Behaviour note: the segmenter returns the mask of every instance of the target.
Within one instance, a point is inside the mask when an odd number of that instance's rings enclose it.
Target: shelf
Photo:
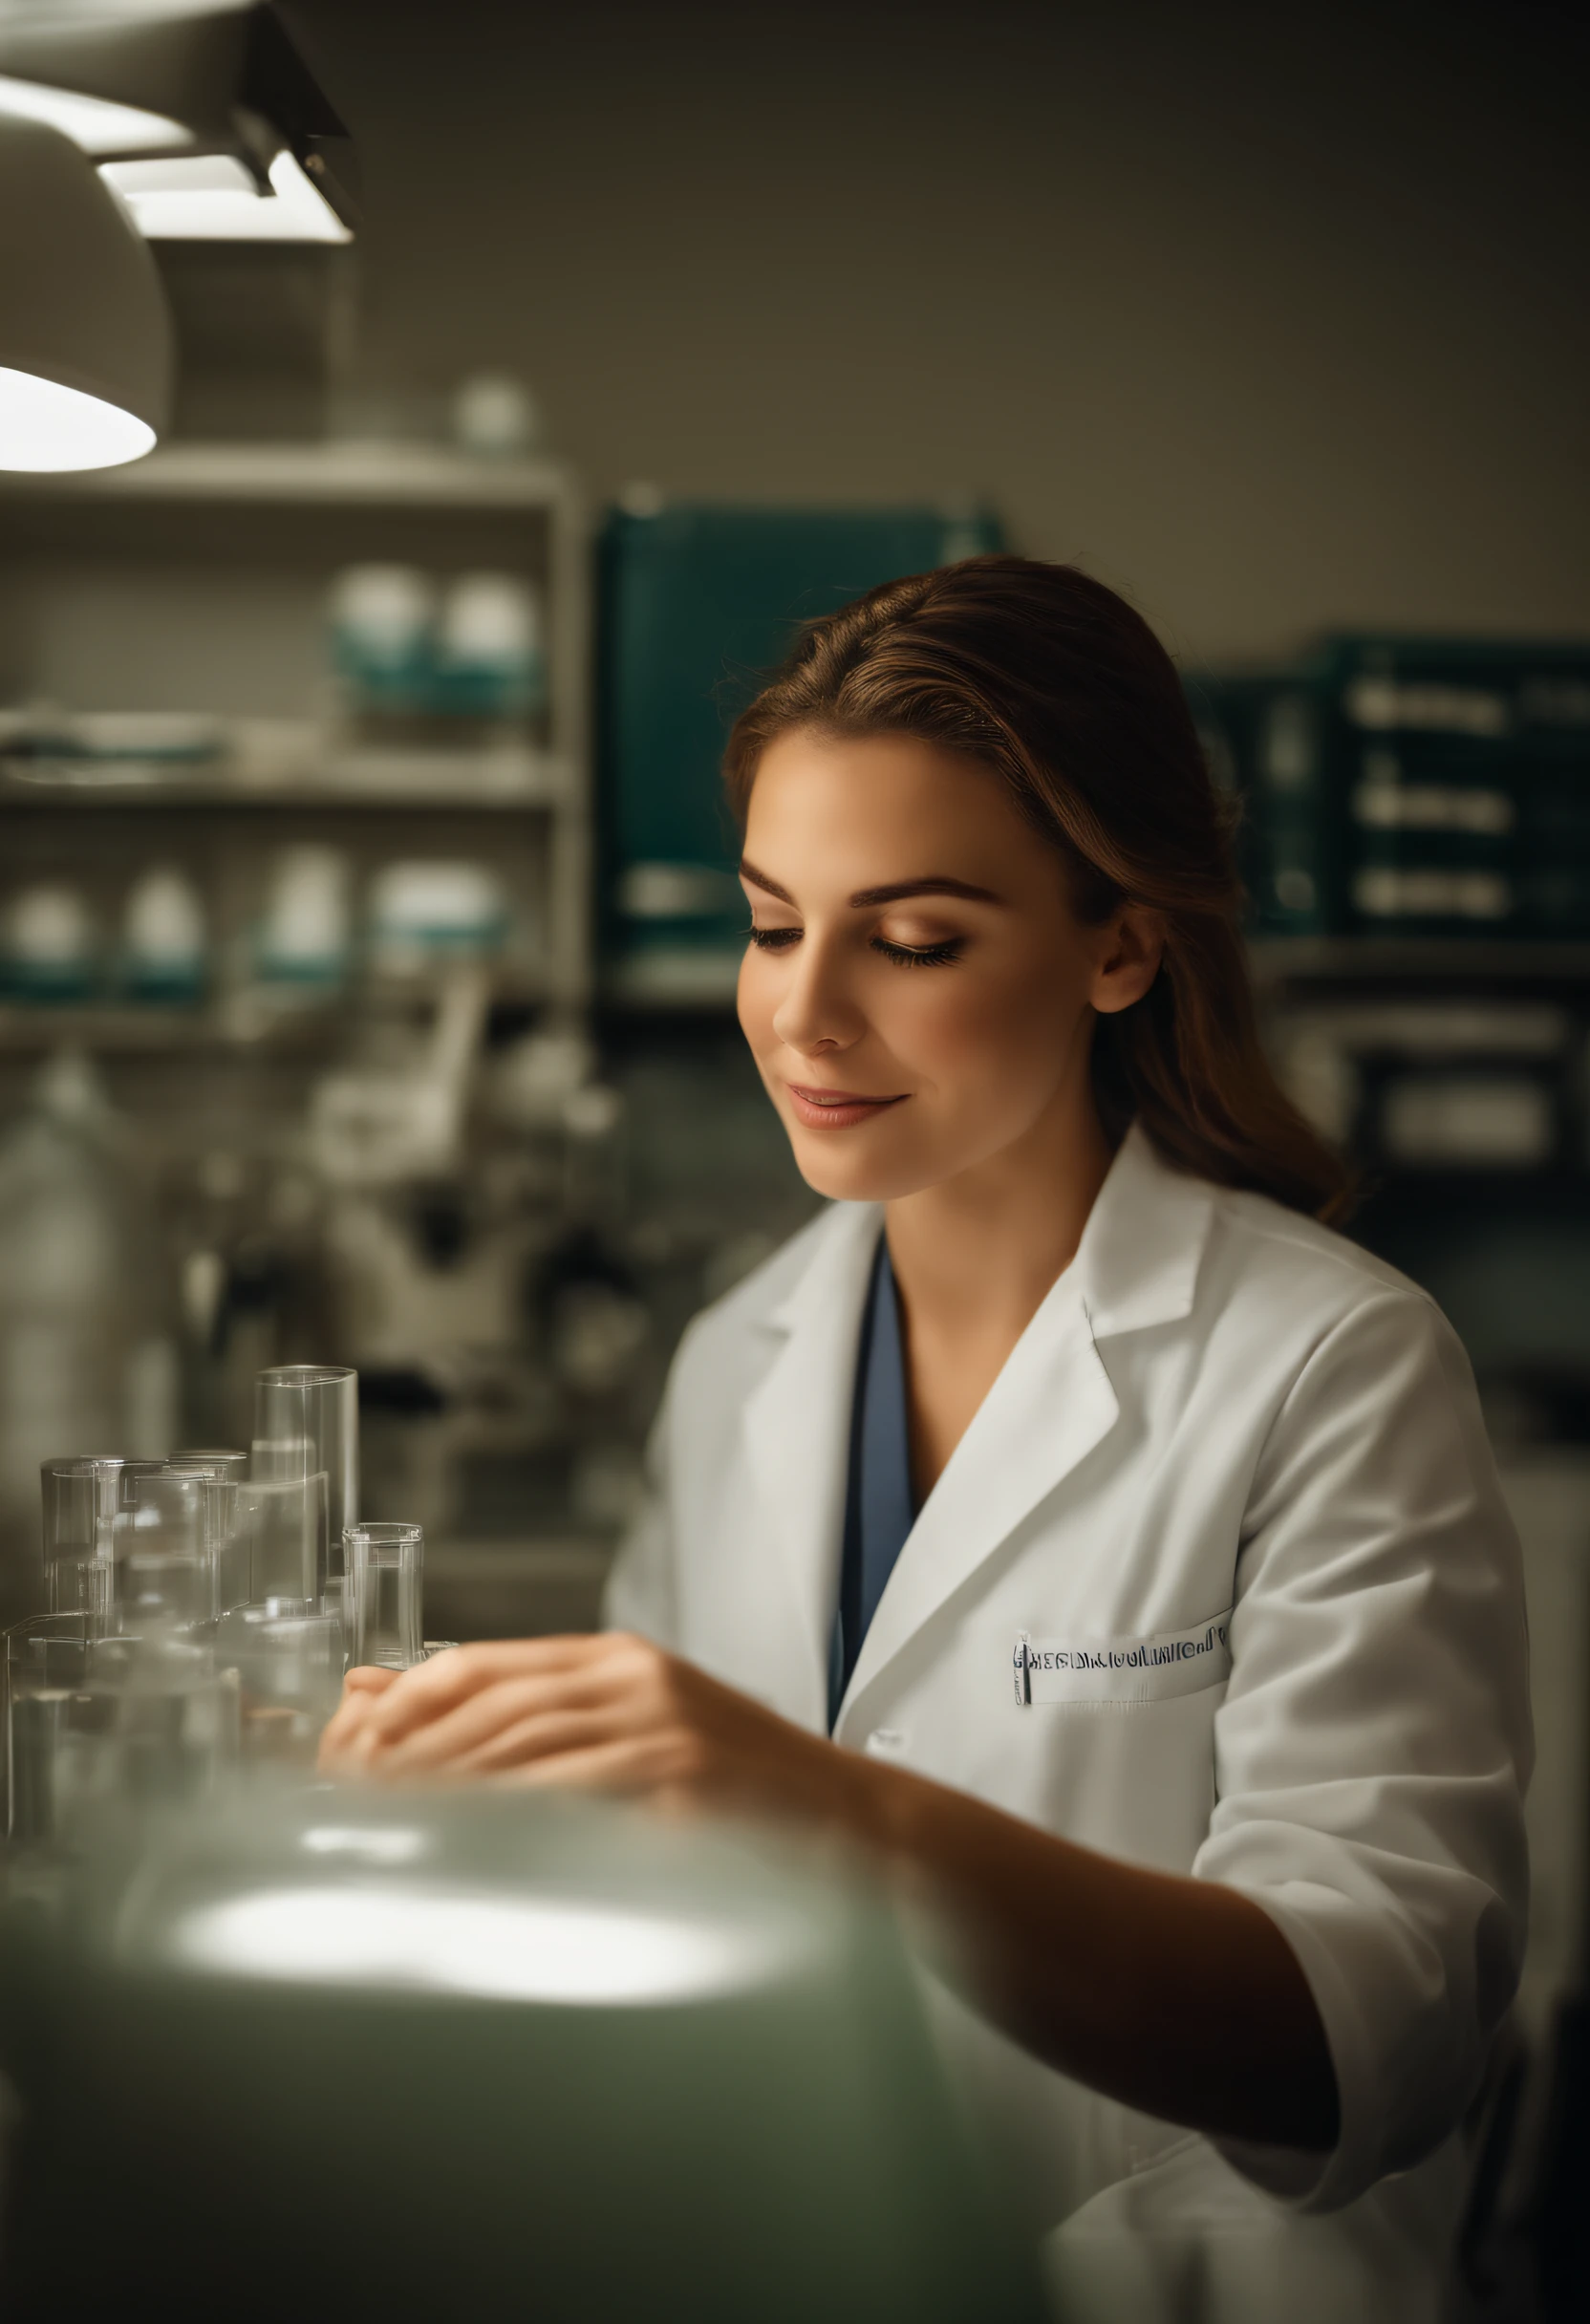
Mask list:
[[[118,773],[108,766],[54,781],[18,771],[24,762],[0,756],[0,810],[11,812],[141,811],[151,809],[429,809],[510,811],[565,805],[577,795],[573,768],[560,757],[521,742],[455,748],[350,747],[329,742],[315,721],[254,720],[231,724],[226,755],[179,773],[146,762]]]
[[[569,472],[556,461],[488,461],[438,445],[305,441],[275,444],[177,442],[119,468],[37,478],[7,477],[0,501],[67,500],[76,504],[229,502],[333,506],[401,506],[505,512],[548,510],[569,503],[575,495]]]
[[[0,1055],[43,1055],[64,1047],[102,1056],[200,1054],[318,1059],[336,1050],[347,1037],[351,1018],[366,989],[354,983],[339,994],[298,1002],[269,1000],[251,1008],[247,995],[233,994],[197,1006],[178,1007],[134,1002],[33,1003],[0,1002]],[[544,981],[512,975],[492,979],[491,1005],[534,1006],[548,997]]]
[[[1516,939],[1491,937],[1461,938],[1346,936],[1255,938],[1247,946],[1255,981],[1263,987],[1301,981],[1485,980],[1509,979],[1569,982],[1590,981],[1590,941]]]

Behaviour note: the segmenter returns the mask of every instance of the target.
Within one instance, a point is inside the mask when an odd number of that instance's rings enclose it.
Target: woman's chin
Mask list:
[[[867,1152],[861,1143],[848,1147],[850,1131],[805,1133],[796,1130],[791,1139],[794,1159],[804,1180],[813,1192],[830,1200],[884,1203],[922,1190],[939,1176],[919,1157],[913,1169],[912,1157]]]

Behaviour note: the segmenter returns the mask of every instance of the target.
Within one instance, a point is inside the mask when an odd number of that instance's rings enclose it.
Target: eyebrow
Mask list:
[[[1004,900],[985,888],[947,875],[930,875],[870,888],[851,894],[848,901],[852,909],[882,905],[918,895],[941,894],[999,905]],[[742,858],[739,866],[740,875],[751,885],[794,907],[796,900],[782,884]]]

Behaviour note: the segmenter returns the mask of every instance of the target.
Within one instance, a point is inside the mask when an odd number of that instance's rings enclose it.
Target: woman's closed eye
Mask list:
[[[924,946],[902,945],[876,934],[870,939],[871,948],[887,958],[905,965],[917,966],[947,965],[959,958],[964,948],[964,939],[958,936],[948,938]]]
[[[892,961],[908,966],[931,966],[947,964],[958,958],[964,948],[965,938],[956,936],[923,945],[906,945],[875,933],[869,940],[871,949]],[[763,928],[752,925],[745,933],[750,942],[760,950],[775,953],[786,951],[798,940],[804,932],[798,927]]]

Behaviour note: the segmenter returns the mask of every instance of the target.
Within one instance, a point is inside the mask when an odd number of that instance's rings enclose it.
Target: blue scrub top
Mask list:
[[[911,1478],[906,1377],[897,1301],[886,1237],[880,1237],[862,1321],[852,1409],[840,1582],[829,1664],[829,1727],[831,1731],[871,1620],[916,1515]]]

